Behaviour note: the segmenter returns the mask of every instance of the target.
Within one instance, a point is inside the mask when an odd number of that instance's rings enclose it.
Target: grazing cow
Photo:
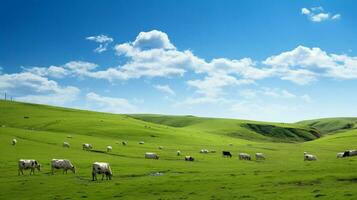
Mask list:
[[[316,161],[317,159],[315,155],[309,154],[306,152],[304,152],[304,161]]]
[[[83,150],[91,150],[92,149],[92,145],[90,144],[84,143],[86,144],[82,144]]]
[[[262,153],[256,153],[255,156],[256,160],[265,160],[265,155]]]
[[[185,161],[194,161],[194,158],[191,156],[185,156]]]
[[[144,144],[144,141],[140,141],[139,144]]]
[[[159,146],[158,149],[162,150],[163,148],[163,146]]]
[[[335,157],[339,158],[343,158],[344,152],[340,152],[336,154],[338,155]]]
[[[126,146],[127,144],[126,140],[125,142],[124,140],[122,143],[123,146]]]
[[[343,157],[356,156],[357,154],[357,150],[347,150],[346,152],[345,150]]]
[[[210,152],[206,149],[202,149],[201,148],[200,153],[208,153]]]
[[[229,151],[228,151],[222,151],[223,157],[230,157],[231,159],[232,155]]]
[[[63,174],[66,173],[67,175],[67,171],[70,170],[74,173],[75,173],[75,168],[71,162],[69,160],[65,159],[53,159],[52,158],[51,163],[52,174],[54,174],[54,170],[57,169],[63,169]]]
[[[107,152],[111,152],[112,150],[112,146],[107,146]]]
[[[70,144],[68,142],[64,142],[63,145],[64,148],[70,148]]]
[[[251,160],[251,156],[249,154],[245,153],[239,153],[239,159],[242,160]]]
[[[159,157],[156,153],[152,153],[149,152],[145,153],[145,158],[148,159],[159,159]]]
[[[23,170],[31,169],[30,170],[30,175],[33,174],[35,174],[35,170],[36,168],[39,172],[40,171],[41,165],[35,160],[30,160],[20,159],[18,163],[18,175],[20,175],[20,172],[23,176]]]
[[[181,151],[178,150],[177,152],[177,156],[180,156],[181,155]]]
[[[14,139],[12,141],[12,145],[16,145],[17,141],[18,140]]]
[[[94,162],[92,166],[92,181],[97,180],[97,174],[102,174],[102,180],[104,179],[104,175],[105,175],[107,180],[111,180],[111,179],[113,175],[111,168],[109,164],[110,163],[98,162]]]

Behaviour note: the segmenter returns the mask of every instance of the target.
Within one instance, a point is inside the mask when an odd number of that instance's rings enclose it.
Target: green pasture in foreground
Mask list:
[[[336,159],[336,153],[348,149],[357,149],[357,132],[354,119],[348,118],[348,126],[343,126],[347,118],[326,119],[293,124],[260,122],[228,119],[201,118],[190,116],[133,115],[118,115],[61,108],[39,105],[0,101],[0,199],[175,199],[344,199],[357,199],[357,157]],[[114,175],[111,181],[91,181],[91,164],[95,161],[110,162]],[[50,160],[54,158],[65,158],[71,160],[77,169],[77,174],[63,174],[60,170],[54,175],[50,174]],[[24,176],[17,176],[17,160],[22,159],[37,159],[42,165],[42,170],[31,177],[27,170]],[[238,161],[238,152],[254,153],[261,152],[268,158],[264,161]],[[314,154],[319,159],[315,162],[303,162],[303,151]],[[159,160],[144,159],[144,152],[157,152],[160,156]],[[82,151],[81,143],[91,143],[96,151]],[[232,151],[233,158],[222,158],[221,150]],[[196,162],[183,162],[184,155],[192,155]],[[217,153],[200,154],[199,150],[204,148],[217,151]],[[65,140],[72,146],[68,149],[61,147]],[[104,152],[109,144],[114,150],[110,153]],[[15,146],[10,145],[13,138],[19,140]],[[128,146],[122,146],[120,141],[128,141]],[[145,145],[139,145],[138,141],[144,141]],[[176,155],[177,150],[182,152],[181,156]],[[162,151],[157,148],[163,146]]]

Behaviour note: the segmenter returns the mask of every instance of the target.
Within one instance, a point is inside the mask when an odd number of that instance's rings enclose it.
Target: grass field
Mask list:
[[[261,122],[227,119],[202,118],[190,116],[135,115],[117,115],[22,103],[0,101],[0,199],[171,199],[344,199],[357,199],[357,157],[336,159],[336,153],[344,150],[357,148],[357,131],[354,127],[357,120],[353,118],[340,118],[305,121],[294,124]],[[114,176],[110,181],[91,181],[91,164],[95,161],[110,162]],[[70,159],[77,169],[77,174],[63,174],[60,170],[54,175],[50,175],[50,161],[53,157]],[[38,160],[43,166],[41,172],[31,176],[27,170],[24,176],[17,176],[17,161],[22,158]],[[238,159],[238,152],[254,153],[261,152],[268,158],[264,161],[242,161]],[[316,162],[303,162],[303,154],[304,150],[318,157]],[[157,152],[160,156],[159,160],[144,159],[144,152]],[[82,143],[91,143],[96,151],[82,151]],[[222,158],[221,150],[232,151],[233,158]],[[199,150],[204,148],[217,151],[217,153],[200,154]],[[184,162],[184,155],[192,155],[196,162]],[[71,148],[65,150],[62,146],[64,141],[70,142]],[[110,154],[105,152],[107,145],[113,146],[113,150]],[[11,145],[12,138],[19,140],[15,146]],[[128,146],[122,146],[120,141],[128,141]],[[145,145],[139,145],[138,141],[145,141]],[[176,155],[177,150],[182,152],[181,156]],[[158,171],[161,176],[155,176]],[[73,138],[66,138],[69,134]],[[163,146],[162,151],[157,148]]]

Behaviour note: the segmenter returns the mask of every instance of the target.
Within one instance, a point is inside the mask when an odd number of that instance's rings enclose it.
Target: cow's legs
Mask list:
[[[102,180],[104,180],[104,172],[102,175]]]
[[[97,180],[96,173],[92,172],[92,180],[94,180],[92,181]]]

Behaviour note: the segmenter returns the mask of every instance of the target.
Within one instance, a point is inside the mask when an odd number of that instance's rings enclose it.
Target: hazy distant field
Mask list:
[[[295,124],[283,124],[222,119],[211,119],[188,116],[183,117],[144,115],[135,115],[131,116],[100,113],[36,105],[0,101],[0,199],[109,199],[117,197],[123,199],[344,199],[357,199],[357,157],[336,159],[336,153],[348,149],[357,149],[357,130],[353,128],[356,118],[321,120],[317,122],[303,122]],[[91,164],[95,161],[110,162],[114,175],[111,181],[91,181]],[[64,175],[59,171],[54,175],[49,174],[51,158],[67,158],[77,167],[77,173]],[[27,170],[24,176],[17,176],[17,161],[21,158],[38,160],[43,166],[42,171],[31,177]],[[238,161],[238,152],[254,153],[261,152],[268,158],[264,161]],[[303,151],[314,154],[319,158],[317,162],[303,162]],[[160,156],[159,160],[144,159],[144,152],[157,152]],[[91,143],[97,152],[82,151],[81,143]],[[221,150],[232,151],[233,158],[222,158]],[[199,150],[204,148],[217,151],[218,153],[200,154]],[[185,154],[195,157],[195,162],[183,162]],[[65,149],[61,146],[65,140],[70,143],[71,149]],[[113,146],[112,153],[105,153],[107,144]],[[18,141],[17,145],[12,146],[11,141],[15,137]],[[121,141],[128,141],[128,146],[122,146]],[[138,141],[145,141],[145,145],[139,145]],[[182,152],[181,156],[176,155],[177,150]],[[159,171],[161,176],[154,176]],[[269,129],[273,131],[269,136]],[[73,138],[66,138],[69,134]],[[162,151],[157,148],[163,146]]]

